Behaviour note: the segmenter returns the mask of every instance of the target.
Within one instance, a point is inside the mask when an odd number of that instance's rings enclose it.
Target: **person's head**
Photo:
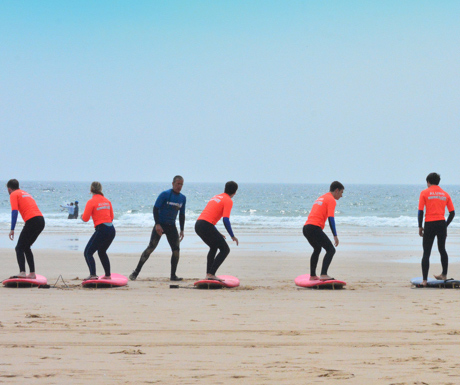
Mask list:
[[[426,180],[427,184],[434,185],[439,185],[439,183],[441,179],[440,175],[437,173],[433,173],[435,172],[431,173],[426,177]]]
[[[102,190],[102,186],[100,182],[94,181],[91,185],[90,192],[94,194],[98,194],[103,196]]]
[[[75,201],[75,205],[78,205],[79,202],[77,201]]]
[[[7,183],[6,186],[8,190],[9,194],[14,191],[19,189],[19,184],[18,180],[14,179],[10,179]]]
[[[180,193],[183,186],[184,180],[182,176],[178,175],[177,175],[173,178],[172,187],[173,191],[176,193]]]
[[[233,181],[230,181],[226,183],[224,192],[230,196],[231,197],[235,195],[238,189],[238,185],[237,183]]]
[[[73,206],[75,204],[72,202],[71,201],[70,206]]]
[[[337,181],[335,181],[331,183],[330,187],[330,191],[333,196],[336,200],[339,200],[342,196],[344,190],[344,186],[339,182]]]

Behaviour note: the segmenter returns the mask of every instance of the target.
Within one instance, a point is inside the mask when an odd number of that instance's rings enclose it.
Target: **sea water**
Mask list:
[[[230,221],[236,235],[240,237],[246,233],[260,233],[267,234],[280,233],[297,235],[304,246],[301,231],[316,198],[328,191],[328,184],[284,184],[240,183],[238,191],[233,199],[234,203]],[[335,216],[339,235],[345,231],[351,234],[356,233],[390,231],[403,234],[414,234],[418,232],[417,214],[419,194],[427,185],[360,185],[346,184],[343,196],[337,203]],[[117,236],[124,233],[131,234],[131,239],[138,233],[145,243],[149,243],[145,234],[153,228],[153,206],[158,195],[163,191],[171,188],[171,183],[153,183],[103,182],[103,192],[112,203],[115,215],[114,224],[117,230]],[[79,200],[79,214],[83,213],[86,202],[92,197],[89,191],[90,183],[76,182],[33,182],[21,181],[21,188],[31,194],[35,199],[46,220],[45,232],[62,233],[67,234],[62,243],[75,238],[81,233],[92,231],[92,224],[84,223],[79,219],[69,221],[67,212],[59,206]],[[211,196],[224,192],[224,183],[197,183],[185,181],[182,193],[187,197],[185,231],[193,233],[195,222]],[[0,247],[7,247],[5,242],[11,221],[11,208],[6,187],[0,197],[0,229],[5,235],[0,238]],[[460,203],[460,186],[447,186],[441,186],[451,195],[454,205]],[[450,224],[453,229],[460,228],[460,215]],[[18,230],[23,221],[18,217]],[[225,233],[223,227],[220,223],[218,227]],[[80,244],[76,249],[82,249]]]
[[[328,191],[328,185],[314,184],[242,184],[233,199],[234,204],[231,216],[232,226],[241,230],[268,230],[291,229],[302,227],[316,198]],[[420,191],[427,187],[423,185],[346,185],[343,197],[336,203],[336,219],[337,225],[343,224],[358,227],[377,227],[412,228],[417,227],[418,202]],[[107,182],[102,184],[105,196],[112,202],[115,216],[114,223],[118,229],[150,228],[153,224],[153,206],[156,199],[161,192],[172,187],[170,183],[115,183]],[[79,200],[80,216],[83,212],[86,203],[91,197],[89,190],[90,184],[81,182],[21,182],[21,188],[31,194],[35,199],[46,220],[46,227],[55,230],[72,231],[81,227],[81,220],[67,220],[67,211],[59,206]],[[182,192],[187,197],[186,212],[186,229],[192,229],[196,220],[210,198],[224,191],[224,184],[185,182]],[[11,219],[11,208],[6,187],[0,198],[0,225],[3,230],[9,226]],[[460,186],[442,186],[451,196],[454,203],[460,202]],[[460,220],[457,216],[451,226],[460,227]]]

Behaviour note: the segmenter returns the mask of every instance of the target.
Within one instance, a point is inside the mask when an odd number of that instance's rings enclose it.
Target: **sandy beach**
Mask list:
[[[392,384],[458,384],[460,380],[458,352],[460,345],[460,328],[457,316],[460,299],[458,290],[411,289],[409,279],[421,275],[419,263],[409,263],[422,252],[415,247],[420,240],[395,233],[376,237],[342,237],[329,274],[349,282],[346,290],[324,291],[297,288],[293,281],[297,275],[308,273],[310,249],[304,240],[298,239],[305,251],[295,247],[291,251],[261,250],[258,236],[240,237],[241,247],[234,247],[218,273],[239,276],[242,286],[231,290],[195,290],[192,282],[203,277],[206,249],[197,247],[193,240],[183,249],[178,274],[185,278],[178,289],[169,289],[169,252],[165,241],[160,242],[165,246],[153,254],[136,281],[123,288],[100,290],[80,288],[80,279],[88,274],[81,251],[36,248],[35,254],[37,272],[46,276],[52,285],[61,274],[69,287],[65,288],[61,281],[52,289],[0,289],[1,316],[0,323],[1,343],[0,384],[81,384],[85,383],[120,384]],[[110,253],[113,272],[128,275],[137,264],[139,253]],[[0,250],[3,279],[17,270],[13,247]],[[447,241],[452,258],[449,276],[460,277],[460,265],[455,262],[459,243],[453,237]],[[439,255],[433,250],[430,274],[439,273]],[[402,247],[384,248],[378,244],[396,244]],[[276,244],[276,234],[270,238]]]

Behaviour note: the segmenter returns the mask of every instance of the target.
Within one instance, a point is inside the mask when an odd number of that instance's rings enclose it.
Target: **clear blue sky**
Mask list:
[[[127,181],[168,181],[176,174],[182,174],[186,181],[207,182],[211,181],[328,183],[336,179],[345,183],[423,183],[428,172],[441,172],[443,184],[460,184],[459,160],[460,130],[460,1],[249,1],[101,1],[0,0],[0,125],[1,129],[0,178],[26,180]]]

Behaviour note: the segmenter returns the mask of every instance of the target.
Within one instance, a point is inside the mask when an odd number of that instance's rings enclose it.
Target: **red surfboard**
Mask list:
[[[308,274],[298,276],[295,280],[295,285],[302,287],[320,289],[342,289],[346,284],[346,282],[338,280],[329,280],[325,281],[317,280],[310,280],[310,275]]]
[[[111,279],[101,279],[105,275],[100,275],[98,279],[88,280],[82,282],[82,286],[86,288],[108,288],[126,286],[128,281],[128,277],[115,273],[111,273]]]
[[[6,287],[14,288],[37,287],[48,284],[47,283],[47,278],[41,275],[37,274],[35,279],[27,278],[10,278],[3,281],[3,285]]]
[[[206,279],[197,281],[194,284],[195,287],[199,289],[210,289],[231,288],[237,287],[241,284],[238,278],[233,276],[225,275],[216,276],[224,281],[222,282],[215,280]]]

